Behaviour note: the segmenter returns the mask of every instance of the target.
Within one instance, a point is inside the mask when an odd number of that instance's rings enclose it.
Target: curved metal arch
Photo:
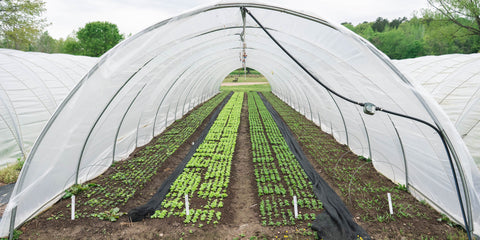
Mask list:
[[[161,107],[166,97],[169,93],[173,87],[177,82],[183,75],[188,69],[187,67],[178,77],[177,77],[167,90],[162,99],[160,103],[157,108],[153,123],[152,132],[152,136],[155,136],[155,130],[157,119],[158,114]],[[141,119],[140,117],[137,126],[137,140],[138,138],[138,133],[139,129],[138,127],[140,123],[140,119]]]
[[[30,153],[25,161],[24,166],[23,164],[22,172],[27,172],[30,166],[30,160],[38,148],[39,144],[45,136],[51,126],[58,116],[58,115],[65,106],[70,98],[74,96],[75,94],[80,88],[83,83],[91,74],[97,70],[99,66],[105,62],[105,58],[103,58],[93,66],[91,70],[86,74],[72,90],[66,98],[61,103],[57,108],[57,109],[51,117],[38,137],[30,152]],[[24,181],[25,179],[23,174],[20,174],[12,194],[18,195],[19,190],[23,188]]]
[[[334,102],[341,116],[341,117],[344,127],[346,138],[346,144],[349,145],[349,140],[348,131],[344,116],[342,111],[340,107],[334,97],[329,91],[328,93]],[[333,134],[333,129],[332,131],[332,136]]]
[[[13,126],[9,127],[10,126],[4,117],[4,116],[0,115],[0,118],[3,120],[10,131],[20,149],[21,152],[24,157],[26,156],[25,150],[23,146],[23,139],[21,133],[21,129],[18,127],[20,126],[18,116],[16,113],[15,109],[13,106],[12,101],[8,95],[8,94],[5,94],[8,99],[8,103],[5,102],[3,98],[0,98],[0,103],[5,106],[6,109],[10,118],[13,122]],[[6,93],[6,92],[2,85],[0,83],[0,89],[1,89]],[[14,117],[11,111],[11,110],[15,111]],[[13,131],[12,129],[11,127],[13,127]],[[7,107],[10,106],[12,107]]]
[[[42,90],[43,89],[47,94],[46,94],[53,105],[57,106],[58,104],[53,96],[53,94],[50,88],[48,88],[44,81],[42,81],[40,77],[38,75],[34,74],[34,72],[30,67],[25,64],[24,63],[24,62],[28,62],[34,66],[35,66],[41,69],[46,72],[53,77],[57,79],[58,83],[59,82],[63,84],[65,88],[67,88],[59,78],[48,71],[41,65],[36,62],[30,60],[18,55],[15,55],[12,60],[17,62],[25,68],[29,70],[35,77],[37,80],[36,82],[43,86]],[[40,97],[25,84],[21,81],[38,99],[49,113],[51,115],[54,113],[45,105],[44,101],[42,101]],[[22,58],[22,61],[17,60]]]
[[[396,126],[389,113],[387,115],[394,129],[397,136],[397,138],[399,141],[402,154],[404,162],[405,174],[406,187],[407,189],[408,190],[410,186],[409,184],[408,177],[408,162],[406,156],[404,147],[403,142]]]
[[[213,62],[212,62],[209,64],[204,64],[197,67],[204,70],[202,74],[202,71],[201,71],[197,74],[201,76],[197,78],[199,79],[205,79],[205,76],[211,75],[211,72],[216,72],[211,68],[212,64],[213,66],[217,65],[222,62],[224,62],[225,61],[221,58],[218,58],[217,61]],[[190,95],[191,90],[196,88],[197,85],[201,83],[201,81],[194,81],[194,84],[189,88],[188,92],[185,96],[183,104],[182,113],[182,117],[184,114],[184,107],[187,100]],[[216,79],[212,79],[213,83],[215,80]],[[223,79],[219,79],[219,80],[223,80],[224,78]],[[182,96],[183,94],[179,95]],[[186,110],[189,111],[190,109]],[[221,50],[224,51],[226,50]]]
[[[183,89],[182,93],[179,95],[176,107],[175,108],[175,120],[177,116],[178,103],[182,100],[180,100],[184,94],[187,89],[188,89],[187,93],[183,99],[182,110],[182,117],[184,114],[184,109],[186,100],[188,99],[191,91],[200,81],[189,81],[187,84],[188,85],[184,88]],[[185,78],[186,81],[189,79]],[[192,65],[192,66],[193,67],[195,64]],[[199,66],[197,67],[202,67],[200,66]],[[189,84],[192,83],[193,82],[193,84]],[[191,85],[191,87],[188,86]]]
[[[133,105],[137,98],[144,89],[146,85],[146,82],[142,87],[137,93],[128,106],[125,112],[122,117],[115,134],[113,146],[112,155],[112,163],[110,164],[113,164],[115,160],[116,148],[118,136],[121,128],[123,124],[124,120],[130,109],[132,105]]]
[[[78,179],[79,175],[80,167],[84,153],[86,146],[93,131],[101,118],[110,105],[116,97],[122,90],[130,81],[133,77],[152,61],[155,58],[153,58],[148,61],[133,74],[130,76],[128,80],[123,83],[123,84],[116,92],[105,106],[102,111],[97,117],[96,120],[93,125],[90,129],[88,134],[83,144],[80,154],[75,174],[76,174],[75,179],[75,184],[78,184]]]
[[[371,147],[370,137],[369,136],[368,129],[364,120],[363,116],[360,111],[359,111],[357,107],[353,107],[357,110],[357,114],[358,113],[364,127],[364,130],[365,132],[368,145],[369,157],[371,159],[373,159]]]
[[[285,79],[281,77],[279,77],[275,78],[281,81],[290,86],[290,90],[292,90],[296,93],[292,96],[296,98],[296,102],[298,106],[299,104],[298,96],[300,96],[303,94],[299,94],[302,92],[304,93],[303,95],[306,95],[304,91],[300,88],[296,86],[293,82],[286,80]],[[280,62],[275,60],[275,58],[272,58],[271,62],[277,62],[277,66],[280,66],[283,71],[290,72],[288,69],[283,66]],[[276,84],[276,82],[273,78],[271,82],[274,84]],[[275,54],[270,52],[269,53],[270,55],[275,56]],[[254,64],[257,61],[253,61]],[[261,64],[260,63],[256,63],[259,64],[261,67]],[[297,108],[300,109],[300,107]]]
[[[158,110],[160,109],[157,109],[157,111],[155,115],[154,125],[153,129],[152,127],[153,136],[155,136],[155,129],[157,114],[158,116]],[[136,141],[138,146],[138,125],[137,127],[137,136]],[[211,45],[215,43],[212,43],[203,42],[199,45],[204,44],[209,44]],[[195,47],[200,48],[204,47],[203,45],[201,46],[198,45]],[[193,38],[188,38],[183,41],[187,41]],[[171,55],[175,55],[176,53],[177,52],[172,52]],[[138,124],[136,125],[140,124],[141,118],[140,117]],[[175,84],[178,79],[180,79],[181,78],[177,78],[175,81]],[[163,99],[162,102],[161,101],[160,106],[162,105]],[[171,88],[170,87],[168,91],[170,91]],[[180,61],[180,58],[178,58],[179,60],[177,61]],[[166,96],[165,94],[164,98]],[[153,68],[152,71],[154,70]],[[185,72],[187,71],[186,69]],[[171,87],[173,86],[172,84]]]
[[[346,136],[346,141],[348,146],[349,145],[349,141],[348,130],[346,122],[342,111],[335,98],[329,92],[329,94],[331,98],[334,102],[341,116],[343,124],[344,124],[344,128]],[[300,49],[302,48],[297,48],[297,46],[293,45],[291,45],[295,48]],[[289,46],[292,44],[288,44],[287,42],[287,46]],[[355,70],[358,74],[359,72]],[[297,100],[297,105],[299,104]],[[360,73],[362,76],[364,75]],[[298,39],[301,40],[303,39]],[[291,105],[293,104],[288,104]],[[292,102],[291,100],[290,102]],[[298,109],[300,109],[299,107]]]
[[[402,81],[409,86],[411,91],[417,99],[422,105],[430,117],[433,121],[435,126],[439,129],[442,134],[451,153],[459,175],[465,198],[465,205],[467,209],[467,214],[468,224],[470,227],[469,231],[473,232],[473,218],[471,202],[470,197],[470,191],[468,187],[466,177],[458,156],[453,145],[452,141],[446,133],[439,120],[435,115],[433,111],[428,104],[424,98],[415,90],[413,86],[407,78],[390,62],[370,44],[366,44],[370,51],[378,57],[386,66],[390,67],[392,71],[396,73]],[[453,168],[452,171],[456,171]]]
[[[62,61],[65,61],[75,62],[76,67],[77,66],[81,66],[80,62],[74,61],[72,59],[66,58],[61,61],[55,61],[58,59],[50,57],[50,59],[45,58],[44,54],[36,56],[44,61],[56,62],[55,63],[56,65],[62,67],[56,67],[56,69],[60,71],[65,75],[66,75],[70,77],[72,76],[66,71],[65,72],[66,67]],[[62,81],[63,79],[56,74],[52,74],[52,73],[42,66],[41,66],[35,62],[30,60],[31,59],[21,58],[24,60],[36,66],[37,66],[46,72],[55,79],[62,84],[64,88],[69,89],[69,87]],[[72,85],[77,84],[75,83],[77,82],[70,78],[70,79],[73,83]],[[80,75],[81,74],[76,71],[78,75]],[[84,74],[87,71],[83,71]]]
[[[156,120],[158,116],[159,111],[161,107],[162,106],[164,101],[169,94],[170,91],[180,78],[184,77],[182,76],[194,65],[191,65],[182,72],[170,87],[167,92],[162,99],[161,102],[158,107],[155,116],[154,124],[153,130],[154,131],[157,120]],[[155,136],[155,133],[153,132],[153,136]],[[167,115],[169,111],[168,109],[167,113]],[[168,119],[168,114],[167,117]],[[166,126],[168,125],[167,123]],[[138,130],[137,131],[138,133]]]
[[[179,94],[178,100],[176,104],[175,111],[175,120],[177,116],[178,106],[178,105],[182,96],[183,96],[186,89],[188,88],[190,92],[191,88],[187,87],[185,87],[180,95]],[[206,56],[209,56],[215,55],[219,52],[225,52],[227,50],[231,50],[227,48],[225,49],[219,49],[218,51],[211,53]],[[189,68],[194,67],[196,65],[195,62],[189,66]],[[205,58],[205,56],[201,56],[198,58]],[[187,85],[191,85],[189,84],[193,81],[191,81],[187,83]],[[185,97],[185,99],[188,98],[188,93]],[[185,81],[189,80],[185,78],[184,78]],[[221,59],[221,57],[216,57],[219,59]],[[183,116],[183,113],[182,114]]]
[[[312,117],[313,119],[312,114],[313,112],[311,106],[309,98],[308,99],[309,94],[306,94],[305,90],[302,87],[298,86],[298,90],[297,91],[301,92],[306,99],[310,110],[311,119]],[[284,71],[289,73],[291,77],[292,76],[297,76],[291,72],[289,69],[283,66],[279,61],[275,61],[273,57],[271,61],[273,61],[277,62],[277,66],[278,66]],[[285,79],[285,83],[286,83],[292,87],[292,89],[297,87],[293,82],[286,80]],[[272,80],[272,84],[275,84],[276,86],[276,82]],[[278,78],[277,76],[278,79],[283,81],[282,78]],[[275,55],[274,53],[270,53],[271,55]],[[304,115],[306,116],[306,112]],[[296,93],[295,95],[297,95]]]
[[[295,16],[316,22],[335,30],[346,33],[346,32],[335,26],[323,19],[314,16],[284,8],[280,7],[263,4],[251,3],[237,3],[232,3],[218,4],[201,8],[188,12],[182,14],[178,16],[166,19],[141,31],[123,42],[125,45],[132,41],[141,36],[168,24],[169,23],[181,20],[205,12],[212,11],[217,9],[230,8],[238,8],[243,7],[264,9],[287,14]]]
[[[282,69],[286,70],[288,72],[292,72],[285,67],[284,66],[283,61],[277,61],[277,59],[281,59],[281,56],[275,53],[276,52],[262,51],[258,51],[261,53],[266,53],[271,56],[273,56],[274,57],[270,58],[271,63],[272,61],[277,62],[277,66],[282,66],[281,70]],[[298,87],[290,81],[288,80],[284,80],[284,82],[290,85],[291,89],[293,89],[298,93],[293,95],[296,99],[297,108],[300,110],[300,102],[298,99],[302,94],[298,94],[299,92],[303,92],[306,93],[302,90],[303,91],[297,90],[302,88],[299,87]],[[278,78],[276,79],[283,80],[283,78],[276,77]],[[271,82],[275,84],[275,82],[273,78]],[[256,52],[256,49],[252,49],[252,51]],[[290,74],[293,76],[295,76],[296,75]],[[292,104],[289,105],[293,105],[293,103],[291,100]],[[304,94],[303,95],[307,96],[308,95]],[[257,62],[255,61],[254,61],[252,62]]]
[[[197,83],[201,81],[191,81],[186,85],[193,85],[190,87],[185,87],[180,95],[179,95],[177,103],[175,109],[175,120],[177,115],[178,103],[179,103],[181,98],[184,94],[187,89],[188,89],[188,93],[185,96],[184,101],[183,99],[182,110],[182,115],[183,117],[185,103],[187,98],[189,97],[189,94],[190,92]],[[224,51],[229,49],[223,49],[220,51]],[[192,67],[196,64],[192,64],[192,66],[190,67]],[[192,82],[194,82],[194,84],[189,84]],[[203,65],[204,69],[205,68],[207,67]],[[198,66],[198,68],[202,67],[203,66]],[[187,78],[184,79],[187,81]],[[216,54],[211,54],[214,55]]]

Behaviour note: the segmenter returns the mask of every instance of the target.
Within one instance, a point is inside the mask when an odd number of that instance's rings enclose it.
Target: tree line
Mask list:
[[[391,21],[380,17],[373,22],[365,22],[354,26],[350,23],[342,23],[349,29],[365,38],[391,58],[394,59],[400,59],[411,58],[428,55],[437,55],[457,53],[467,54],[480,52],[480,0],[427,0],[432,9],[423,10],[420,17],[415,16],[410,19],[405,17],[395,19]]]
[[[428,55],[437,55],[457,53],[477,53],[480,49],[480,36],[476,35],[452,22],[439,13],[427,12],[421,17],[414,16],[410,20],[405,17],[395,19],[391,21],[380,17],[373,22],[365,22],[354,26],[350,23],[341,23],[346,27],[369,41],[388,56],[392,59],[398,59],[413,58]],[[471,24],[470,20],[458,18],[457,21],[467,24]]]
[[[398,59],[411,58],[428,55],[436,55],[456,53],[476,53],[480,51],[480,0],[427,0],[433,10],[423,10],[421,16],[414,16],[409,19],[405,17],[390,20],[379,17],[373,22],[364,22],[355,26],[350,23],[341,23],[346,27],[369,41],[392,59]],[[48,32],[43,31],[48,24],[46,20],[42,15],[46,9],[44,0],[0,0],[0,47],[16,49],[27,51],[35,51],[51,53],[63,53],[98,57],[104,53],[124,39],[124,35],[120,34],[118,28],[115,24],[107,22],[91,22],[64,39],[53,39]]]
[[[116,45],[122,40],[124,39],[124,35],[119,33],[118,26],[112,23],[96,21],[98,22],[93,22],[87,23],[84,27],[73,33],[65,39],[61,38],[57,40],[50,36],[48,32],[43,32],[36,41],[26,46],[28,49],[20,49],[22,50],[43,52],[50,53],[63,53],[75,55],[83,55],[87,56],[98,57]]]
[[[117,25],[107,22],[96,21],[88,23],[82,28],[65,38],[55,39],[49,35],[48,31],[43,31],[48,24],[46,18],[42,16],[46,9],[44,0],[0,0],[0,48],[7,48],[28,51],[33,51],[51,53],[63,53],[77,55],[83,55],[95,57],[99,57],[104,53],[124,39],[124,35],[120,34]]]

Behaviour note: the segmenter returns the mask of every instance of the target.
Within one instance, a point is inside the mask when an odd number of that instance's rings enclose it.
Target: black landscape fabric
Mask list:
[[[369,240],[371,239],[364,229],[359,226],[353,219],[353,217],[341,199],[322,177],[316,172],[311,164],[306,157],[299,144],[292,133],[279,114],[274,110],[272,106],[261,93],[258,93],[273,118],[286,141],[288,146],[307,175],[313,186],[313,190],[316,196],[323,204],[325,211],[317,216],[312,225],[312,229],[317,232],[319,239],[331,240],[360,239]]]
[[[207,125],[202,132],[199,137],[195,142],[184,159],[177,167],[174,171],[162,184],[155,195],[144,205],[135,208],[129,211],[128,215],[131,221],[136,222],[141,220],[154,214],[156,210],[160,209],[162,201],[164,200],[166,195],[169,191],[171,186],[173,183],[183,171],[185,167],[189,161],[192,157],[199,145],[203,142],[211,127],[215,121],[218,115],[233,94],[232,91],[223,101],[215,111],[209,121]]]

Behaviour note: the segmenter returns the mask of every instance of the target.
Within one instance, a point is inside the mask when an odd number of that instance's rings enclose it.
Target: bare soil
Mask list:
[[[23,225],[20,229],[23,233],[19,239],[170,239],[257,239],[274,239],[278,238],[305,239],[311,239],[313,236],[305,236],[309,229],[291,227],[264,227],[260,225],[258,208],[256,204],[258,200],[253,171],[253,166],[248,121],[247,98],[245,97],[237,141],[232,166],[232,171],[228,197],[224,200],[226,211],[220,222],[217,226],[207,225],[201,228],[185,225],[182,218],[148,219],[138,222],[131,223],[125,214],[116,222],[102,221],[97,218],[82,218],[74,220],[47,220],[50,216],[54,216],[58,212],[66,209],[71,200],[62,200],[32,220]],[[420,235],[432,236],[436,239],[446,239],[449,231],[456,231],[447,225],[436,221],[440,215],[428,206],[421,204],[407,193],[401,193],[411,200],[407,203],[418,207],[427,214],[430,220],[420,219],[399,220],[394,222],[380,223],[376,221],[364,221],[359,217],[366,214],[358,208],[351,196],[344,196],[337,186],[336,180],[325,172],[326,166],[320,164],[319,157],[310,154],[308,146],[301,145],[314,167],[341,197],[359,224],[375,239],[418,239]],[[195,133],[169,158],[162,164],[163,171],[159,172],[142,190],[138,191],[134,195],[120,211],[126,212],[135,207],[145,204],[183,159],[190,149],[192,142],[196,140],[206,124],[208,117]],[[395,186],[392,182],[376,172],[371,163],[353,164],[349,161],[341,161],[337,163],[343,167],[361,168],[367,174],[359,174],[359,181],[375,181],[388,186]],[[359,159],[346,146],[340,146],[343,158],[352,158]],[[412,228],[410,232],[420,231],[418,234],[402,234],[403,230]],[[108,171],[98,178],[106,177],[113,172]],[[327,134],[321,132],[322,138],[332,138]],[[372,196],[365,195],[366,200]]]

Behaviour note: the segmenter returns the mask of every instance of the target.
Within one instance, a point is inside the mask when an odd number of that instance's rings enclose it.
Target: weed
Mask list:
[[[82,192],[89,189],[90,187],[94,187],[97,186],[96,184],[92,183],[88,184],[76,184],[69,188],[70,189],[65,190],[65,195],[61,198],[65,199],[69,198],[73,195],[77,195]]]
[[[15,229],[14,230],[12,239],[15,240],[19,239],[21,234],[23,234],[23,232],[19,230]],[[5,240],[9,238],[7,238],[1,238],[1,240]]]
[[[7,184],[13,183],[17,181],[21,169],[22,169],[24,162],[25,161],[20,158],[18,158],[16,163],[14,164],[12,164],[2,169],[0,169],[0,182]]]
[[[125,214],[125,213],[120,212],[119,208],[113,208],[113,209],[96,214],[96,213],[90,215],[93,217],[97,217],[101,220],[107,220],[113,222],[117,221],[119,217]]]
[[[405,186],[407,185],[401,184],[400,183],[396,185],[395,188],[396,189],[403,191],[408,192],[408,188]]]

